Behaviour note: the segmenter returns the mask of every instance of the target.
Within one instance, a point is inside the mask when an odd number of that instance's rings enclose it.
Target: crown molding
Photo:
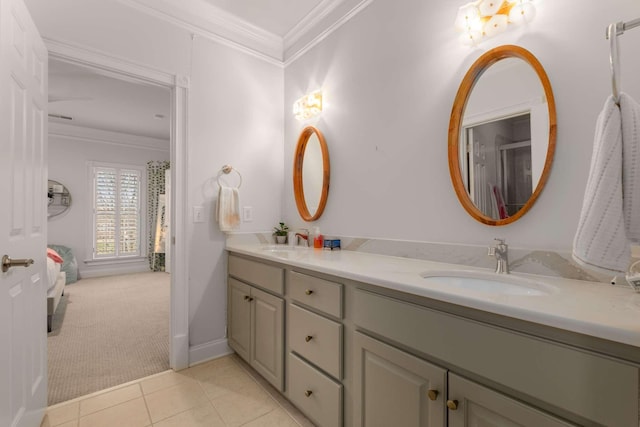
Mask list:
[[[290,31],[285,37],[283,57],[285,67],[294,62],[312,48],[349,21],[373,2],[375,0],[328,0],[319,5],[330,2],[326,9],[309,20],[304,20]]]
[[[278,65],[282,65],[283,42],[281,37],[251,24],[221,9],[201,0],[182,0],[178,3],[170,0],[116,0],[121,3],[150,15],[172,23],[192,33],[221,43]]]
[[[340,5],[346,1],[344,0],[322,0],[316,7],[299,22],[289,31],[285,35],[283,41],[283,47],[285,51],[306,34],[312,30],[316,26],[328,15]]]
[[[203,38],[209,39],[266,61],[275,65],[284,67],[294,61],[356,15],[374,0],[323,0],[283,37],[264,30],[221,9],[202,0],[120,0],[116,1],[142,12],[173,24]]]
[[[168,152],[170,151],[170,143],[169,139],[161,139],[128,134],[119,132],[108,131],[91,128],[63,123],[59,123],[49,120],[48,127],[48,135],[87,143],[97,143],[130,148]]]

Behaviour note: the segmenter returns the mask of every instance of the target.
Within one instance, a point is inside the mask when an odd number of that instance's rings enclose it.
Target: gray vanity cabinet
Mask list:
[[[287,293],[289,300],[287,311],[287,397],[317,425],[323,427],[342,427],[343,410],[343,332],[344,326],[342,322],[343,310],[343,285],[299,272],[287,271]]]
[[[476,383],[463,378],[450,372],[448,378],[449,389],[448,396],[448,402],[450,406],[448,427],[489,426],[518,427],[568,427],[575,426],[525,404],[494,391]]]
[[[277,389],[283,391],[284,382],[284,299],[265,290],[283,294],[283,269],[236,257],[229,256],[229,275],[234,277],[228,277],[228,338],[229,346]],[[264,290],[243,281],[235,279],[236,277],[262,286]]]
[[[445,425],[446,413],[446,370],[365,335],[356,332],[354,347],[356,362],[354,372],[355,417],[354,426],[378,427],[396,426],[411,427],[441,427]]]
[[[498,426],[503,427],[638,426],[640,399],[640,372],[636,349],[617,348],[615,353],[595,338],[482,312],[339,277],[311,271],[296,271],[292,266],[229,254],[228,317],[229,345],[319,427],[428,426],[447,427]]]

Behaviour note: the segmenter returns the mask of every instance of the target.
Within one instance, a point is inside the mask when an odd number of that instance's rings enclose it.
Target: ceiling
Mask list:
[[[65,124],[159,139],[168,141],[170,137],[170,106],[171,96],[168,88],[114,78],[95,70],[57,60],[49,59],[49,114],[50,122]]]
[[[318,6],[322,3],[327,3],[320,0],[203,0],[211,5],[227,12],[246,22],[273,34],[283,37],[308,15]]]
[[[201,35],[228,39],[234,46],[252,51],[271,61],[284,64],[284,60],[294,49],[298,51],[319,33],[323,33],[332,22],[339,21],[346,12],[350,12],[371,0],[119,0],[125,4],[169,21]],[[77,126],[165,140],[168,146],[170,135],[170,91],[166,88],[135,81],[121,79],[93,69],[57,60],[49,60],[49,106],[50,122]],[[286,50],[297,43],[301,45]]]

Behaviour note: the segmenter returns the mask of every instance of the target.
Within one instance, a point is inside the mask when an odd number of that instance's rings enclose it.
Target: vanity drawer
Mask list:
[[[574,348],[484,324],[417,305],[362,290],[356,290],[354,305],[354,322],[357,326],[419,351],[447,364],[452,369],[463,369],[540,401],[601,424],[611,426],[630,426],[638,424],[639,373],[637,367],[618,361]]]
[[[342,385],[334,381],[295,355],[290,353],[288,357],[288,367],[289,367],[287,388],[290,400],[307,416],[317,425],[323,427],[336,427],[342,425]]]
[[[342,284],[332,282],[305,274],[289,271],[288,274],[288,285],[289,293],[293,299],[301,303],[326,313],[337,318],[342,318],[343,309],[342,300]]]
[[[282,296],[284,289],[284,270],[280,268],[232,255],[228,256],[228,274],[242,280],[270,291]]]
[[[288,341],[291,349],[339,380],[342,378],[342,325],[334,321],[311,312],[293,304],[289,304]]]

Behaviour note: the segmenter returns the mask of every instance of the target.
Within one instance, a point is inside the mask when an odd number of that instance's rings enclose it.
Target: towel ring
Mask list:
[[[620,66],[619,61],[617,37],[618,39],[617,24],[613,23],[608,26],[607,34],[610,44],[610,55],[609,59],[611,75],[612,91],[612,95],[615,103],[619,104],[620,91],[619,88],[620,81],[619,70]]]
[[[220,187],[224,187],[223,186],[220,181],[220,177],[224,174],[227,175],[233,171],[234,171],[238,174],[239,178],[239,183],[236,188],[240,188],[240,187],[242,183],[242,176],[238,170],[233,168],[231,165],[224,165],[218,173],[217,176],[217,182]]]

